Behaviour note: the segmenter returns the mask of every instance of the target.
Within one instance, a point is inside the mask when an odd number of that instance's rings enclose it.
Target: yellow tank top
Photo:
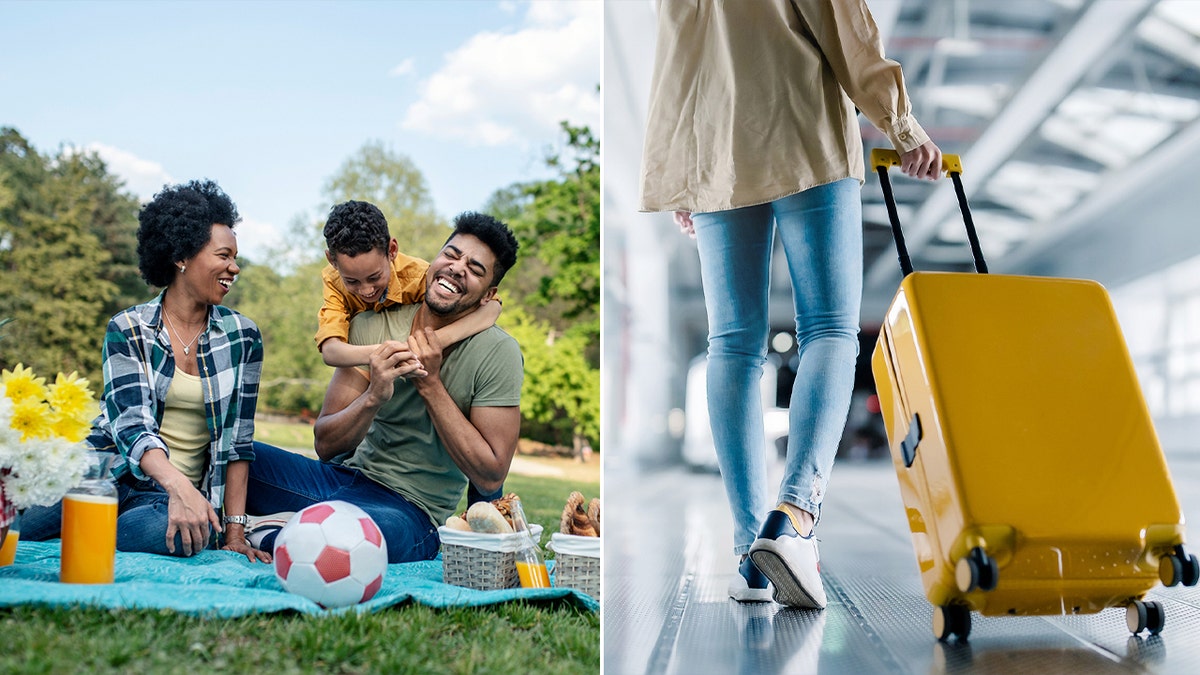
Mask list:
[[[169,461],[195,484],[199,488],[208,463],[210,436],[206,420],[204,399],[201,378],[188,374],[177,368],[167,393],[164,412],[160,428],[160,435],[169,447]]]

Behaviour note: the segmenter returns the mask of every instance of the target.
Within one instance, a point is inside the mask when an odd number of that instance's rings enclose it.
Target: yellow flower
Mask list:
[[[38,400],[25,399],[14,403],[13,412],[10,425],[13,430],[20,432],[22,441],[40,438],[47,438],[51,432],[52,412],[50,408],[44,401]]]
[[[90,425],[87,421],[72,415],[54,414],[48,426],[52,435],[73,443],[84,440],[90,431]]]
[[[54,409],[63,415],[70,416],[76,419],[86,412],[86,406],[93,401],[93,394],[89,387],[88,380],[77,376],[77,371],[72,371],[70,375],[58,374],[55,383],[49,386],[46,399]]]
[[[0,373],[0,384],[4,387],[6,395],[16,404],[29,400],[40,402],[47,398],[47,390],[45,384],[45,378],[35,376],[31,368],[25,368],[19,362],[12,371],[4,370]]]

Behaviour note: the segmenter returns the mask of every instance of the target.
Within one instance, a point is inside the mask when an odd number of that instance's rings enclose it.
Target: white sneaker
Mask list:
[[[730,583],[728,591],[731,598],[739,602],[769,602],[773,596],[769,581],[747,556],[743,558],[735,575]]]
[[[816,609],[823,609],[828,602],[820,575],[816,536],[801,537],[786,511],[775,509],[768,516],[758,537],[752,545],[749,554],[754,563],[770,581],[774,588],[774,601],[792,607]]]
[[[271,534],[277,534],[296,512],[279,512],[279,513],[256,516],[252,515],[248,516],[249,521],[245,528],[245,539],[254,548],[262,550],[261,546],[264,539]]]

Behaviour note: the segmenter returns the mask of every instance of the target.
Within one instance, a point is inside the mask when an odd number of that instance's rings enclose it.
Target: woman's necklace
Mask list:
[[[197,332],[196,335],[183,346],[185,356],[190,355],[190,346],[195,343],[201,333],[203,332],[207,325],[207,321],[205,321]],[[169,314],[164,307],[163,314],[167,320],[168,324],[175,333],[178,338],[182,341],[182,335],[174,325],[170,318]]]

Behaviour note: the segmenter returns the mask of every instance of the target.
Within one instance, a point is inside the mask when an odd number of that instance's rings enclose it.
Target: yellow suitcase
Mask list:
[[[872,370],[926,596],[934,606],[934,633],[939,640],[968,637],[972,610],[985,615],[1088,613],[1125,605],[1129,630],[1158,633],[1166,621],[1161,603],[1142,600],[1157,583],[1196,585],[1200,563],[1183,548],[1185,522],[1108,293],[1094,281],[987,274],[959,177],[962,170],[958,157],[947,156],[943,166],[955,184],[979,274],[911,271],[886,171],[900,159],[894,152],[874,150],[871,159],[883,186],[905,276],[887,313],[872,358]]]

